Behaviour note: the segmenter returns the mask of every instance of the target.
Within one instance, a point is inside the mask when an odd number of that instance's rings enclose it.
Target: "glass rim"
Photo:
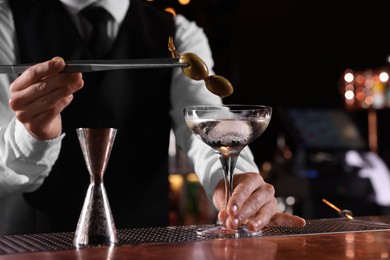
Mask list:
[[[217,109],[224,108],[231,108],[234,110],[244,110],[263,109],[271,109],[272,111],[272,106],[267,105],[253,104],[215,104],[202,104],[198,105],[191,105],[184,107],[184,110],[212,110],[213,108]]]

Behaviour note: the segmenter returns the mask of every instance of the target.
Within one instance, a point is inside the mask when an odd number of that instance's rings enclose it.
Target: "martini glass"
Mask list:
[[[111,128],[77,128],[77,133],[81,148],[90,177],[90,182],[78,222],[73,243],[77,247],[107,245],[112,246],[118,243],[117,233],[113,217],[104,185],[104,175],[116,135],[117,129]]]
[[[272,114],[272,108],[268,106],[258,105],[243,105],[233,104],[231,105],[207,105],[191,106],[184,108],[184,116],[187,125],[194,135],[206,144],[211,147],[218,156],[223,168],[225,185],[225,193],[226,197],[225,202],[227,204],[233,192],[233,174],[238,157],[241,151],[250,143],[261,135],[265,131],[269,124]],[[209,228],[198,229],[197,234],[204,237],[221,238],[227,238],[248,237],[261,235],[261,231],[257,232],[253,232],[248,230],[244,224],[235,230],[226,229],[226,219],[223,223]]]

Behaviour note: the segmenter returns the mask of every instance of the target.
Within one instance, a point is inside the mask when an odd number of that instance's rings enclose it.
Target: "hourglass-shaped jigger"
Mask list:
[[[80,128],[76,130],[88,171],[90,175],[90,182],[81,213],[78,222],[73,244],[78,247],[101,245],[114,245],[118,243],[117,232],[104,185],[103,178],[115,138],[117,130],[112,128]]]

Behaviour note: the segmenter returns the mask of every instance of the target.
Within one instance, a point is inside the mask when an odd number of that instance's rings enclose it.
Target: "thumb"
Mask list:
[[[306,224],[306,220],[298,216],[285,213],[278,212],[273,215],[270,221],[267,226],[268,227],[284,226],[289,227],[304,227]]]

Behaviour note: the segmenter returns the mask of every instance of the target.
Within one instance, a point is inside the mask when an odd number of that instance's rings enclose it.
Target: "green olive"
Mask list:
[[[203,60],[200,57],[193,53],[186,53],[182,55],[181,54],[179,59],[179,63],[186,63],[190,65],[187,67],[182,67],[182,70],[185,75],[194,80],[201,80],[207,78],[208,76],[209,71],[207,66]]]
[[[208,76],[205,80],[205,84],[207,89],[214,94],[219,96],[222,98],[226,97],[232,94],[233,92],[233,87],[231,83],[225,78],[221,76],[217,75],[210,75],[212,76]]]

